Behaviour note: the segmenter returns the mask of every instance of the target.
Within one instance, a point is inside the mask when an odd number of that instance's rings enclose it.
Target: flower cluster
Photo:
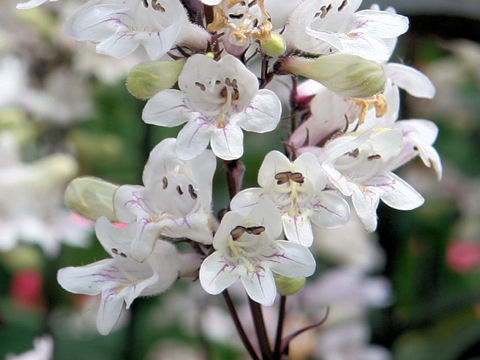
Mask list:
[[[315,272],[316,261],[310,250],[317,240],[318,228],[338,228],[346,225],[352,214],[356,214],[367,231],[374,231],[377,226],[377,210],[380,200],[394,209],[409,210],[422,206],[424,198],[393,171],[417,156],[441,178],[441,160],[433,146],[438,130],[432,122],[423,119],[399,120],[399,87],[415,97],[432,98],[436,89],[425,75],[408,66],[389,62],[398,37],[408,30],[408,19],[391,9],[381,10],[377,6],[358,11],[362,0],[314,0],[292,1],[244,0],[96,0],[87,2],[66,20],[65,32],[81,42],[94,42],[98,53],[123,58],[136,53],[151,61],[134,67],[127,82],[131,94],[147,100],[142,116],[144,123],[167,127],[184,125],[177,137],[163,140],[151,152],[143,173],[143,185],[108,185],[85,177],[74,183],[84,202],[81,207],[67,194],[67,203],[85,216],[95,220],[97,237],[111,258],[85,266],[64,268],[58,274],[58,281],[68,291],[102,297],[97,323],[100,332],[105,335],[114,327],[124,303],[128,308],[136,297],[159,294],[167,289],[181,276],[197,276],[206,293],[219,294],[239,280],[252,300],[263,305],[273,305],[282,280],[309,277]],[[284,154],[276,150],[268,152],[258,172],[258,187],[241,190],[242,167],[240,158],[250,150],[244,148],[244,132],[266,133],[278,128],[281,120],[291,125]],[[212,214],[212,183],[218,157],[224,162],[232,198],[227,210],[220,219]],[[272,89],[290,77],[287,98]],[[177,241],[191,244],[191,251],[179,250]],[[31,0],[18,6],[25,9],[41,2]],[[99,207],[101,197],[109,200]]]

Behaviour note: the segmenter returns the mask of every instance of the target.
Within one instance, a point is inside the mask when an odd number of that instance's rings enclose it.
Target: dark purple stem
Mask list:
[[[222,292],[224,298],[230,313],[236,328],[244,346],[253,360],[259,360],[259,358],[255,351],[244,330],[237,313],[227,289]]]
[[[276,335],[274,349],[273,358],[276,360],[280,360],[282,355],[281,352],[281,347],[283,332],[284,321],[285,319],[286,301],[287,297],[282,295],[280,301],[280,305],[278,318]]]
[[[262,312],[262,308],[260,304],[256,302],[249,298],[249,303],[252,316],[254,323],[257,336],[262,355],[262,360],[273,360],[273,354],[269,343],[268,336],[266,330]]]

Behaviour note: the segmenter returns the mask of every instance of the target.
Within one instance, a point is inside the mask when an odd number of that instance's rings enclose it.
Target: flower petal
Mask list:
[[[239,277],[236,267],[227,263],[222,255],[217,251],[216,251],[204,260],[200,268],[199,277],[201,285],[206,292],[213,295],[218,294],[234,283]]]
[[[335,191],[326,191],[322,191],[319,195],[315,196],[313,204],[314,211],[310,215],[310,220],[316,225],[331,228],[342,226],[350,219],[350,209],[348,203],[338,194]]]
[[[256,272],[250,272],[243,276],[241,278],[242,283],[249,297],[253,300],[260,304],[267,306],[271,306],[274,302],[276,295],[276,287],[274,279],[273,274],[268,268],[257,267]]]
[[[168,89],[159,92],[149,100],[147,102],[143,110],[142,118],[145,123],[159,126],[172,127],[182,124],[188,120],[186,114],[188,110],[186,105],[183,92],[173,89]]]
[[[145,189],[143,186],[135,185],[123,185],[117,189],[114,195],[114,209],[116,217],[120,222],[129,223],[136,220],[138,217],[145,218],[149,217],[143,193]]]
[[[242,114],[240,119],[237,124],[244,130],[253,132],[262,133],[274,130],[280,121],[281,113],[281,102],[275,93],[266,89],[260,89]]]
[[[282,276],[289,277],[307,277],[313,274],[315,270],[316,264],[315,260],[308,248],[302,245],[283,240],[276,241],[276,245],[280,250],[278,254],[274,254],[274,256],[269,257],[269,261],[271,261],[270,267],[272,271]]]
[[[101,54],[105,54],[113,57],[118,59],[122,59],[126,57],[132,53],[137,49],[139,45],[139,41],[136,35],[125,33],[117,32],[112,36],[100,42],[96,47],[96,51]]]
[[[290,241],[300,244],[307,247],[311,246],[313,242],[313,235],[310,221],[308,217],[304,215],[290,216],[287,214],[282,215],[283,226],[286,238]]]
[[[230,208],[234,211],[240,212],[246,216],[251,210],[252,206],[258,205],[262,198],[263,192],[263,188],[250,188],[241,191],[232,199],[230,204]]]
[[[111,331],[117,322],[119,318],[124,302],[123,297],[117,294],[116,294],[114,290],[102,293],[102,296],[99,309],[98,309],[96,321],[97,329],[101,335],[108,335]]]
[[[406,182],[395,174],[388,172],[379,175],[369,180],[369,183],[375,184],[376,187],[381,187],[385,191],[380,196],[382,201],[390,207],[400,210],[411,210],[421,206],[424,202],[424,198]]]
[[[243,133],[240,127],[236,125],[228,124],[223,128],[215,128],[214,132],[211,138],[211,146],[214,153],[217,157],[226,160],[231,160],[240,158],[243,154]]]
[[[189,121],[178,134],[177,139],[177,154],[180,159],[187,160],[191,160],[203,152],[208,145],[212,132],[212,127],[208,120],[198,113],[196,113],[197,117]]]
[[[285,155],[278,151],[274,150],[269,152],[265,157],[259,170],[257,180],[260,186],[266,188],[271,186],[276,183],[275,176],[277,173],[291,171],[292,166],[290,161]]]
[[[428,77],[421,72],[409,66],[396,63],[389,63],[384,65],[384,69],[387,76],[394,84],[403,89],[413,96],[417,97],[430,99],[434,97],[436,92],[435,87]]]

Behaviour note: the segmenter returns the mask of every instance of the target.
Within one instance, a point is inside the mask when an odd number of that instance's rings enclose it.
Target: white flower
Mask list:
[[[126,57],[142,45],[152,60],[158,59],[164,55],[176,44],[186,42],[194,47],[203,48],[207,43],[209,36],[205,31],[190,23],[185,9],[178,0],[109,0],[102,2],[94,0],[89,2],[68,18],[64,28],[66,33],[79,41],[91,41],[97,43],[97,52],[119,58]]]
[[[315,156],[310,153],[305,153],[299,156],[294,162],[290,162],[287,157],[277,151],[273,151],[267,154],[260,168],[258,176],[258,182],[261,188],[253,188],[244,190],[235,196],[231,203],[232,210],[247,208],[256,204],[264,198],[271,199],[277,207],[282,217],[283,227],[287,239],[305,246],[310,246],[313,241],[311,222],[319,226],[328,227],[335,227],[345,224],[349,217],[349,207],[345,200],[334,191],[326,190],[327,179]]]
[[[69,267],[59,270],[57,278],[61,286],[72,293],[91,295],[101,294],[101,301],[97,316],[97,327],[99,332],[104,335],[109,333],[115,325],[125,302],[127,310],[134,299],[140,296],[146,296],[158,294],[168,289],[183,272],[182,260],[176,249],[171,243],[164,241],[157,241],[154,250],[148,258],[142,263],[133,260],[130,255],[131,241],[135,237],[137,224],[132,224],[123,229],[115,227],[104,216],[96,221],[96,233],[102,245],[112,258],[102,260],[82,267]]]
[[[217,62],[204,55],[197,54],[188,59],[178,80],[179,90],[172,89],[161,91],[148,101],[143,112],[143,120],[147,123],[162,126],[172,127],[188,122],[178,134],[177,153],[180,158],[189,160],[200,154],[210,141],[212,149],[216,156],[226,160],[236,159],[243,155],[243,130],[261,133],[274,130],[280,120],[281,110],[281,103],[277,96],[271,91],[264,89],[258,90],[258,79],[240,61],[231,55],[227,55]]]
[[[318,54],[328,54],[336,51],[346,54],[358,55],[368,59],[383,62],[388,60],[393,50],[396,38],[408,30],[408,18],[398,15],[391,11],[365,10],[355,12],[361,4],[361,0],[305,0],[301,5],[297,7],[290,17],[285,34],[288,44],[301,50]]]
[[[263,0],[257,0],[235,1],[228,0],[218,1],[202,1],[211,5],[216,5],[214,9],[214,19],[208,26],[208,30],[213,33],[222,34],[223,43],[228,53],[239,56],[248,48],[253,41],[258,40],[268,40],[271,35],[272,25],[270,21],[270,16],[267,11]]]
[[[39,6],[47,2],[48,0],[30,0],[20,3],[19,2],[16,6],[17,9],[25,10],[23,9],[31,9]],[[51,1],[58,1],[56,0],[50,0]]]
[[[347,196],[351,196],[353,205],[360,219],[368,231],[374,231],[377,225],[376,211],[380,199],[390,207],[401,210],[410,210],[422,206],[424,198],[407,183],[396,175],[389,171],[392,163],[401,151],[403,144],[403,136],[401,131],[393,129],[375,129],[358,136],[346,136],[332,140],[325,147],[320,155],[320,161],[332,184]]]
[[[282,224],[278,213],[272,202],[263,202],[247,212],[240,212],[232,211],[225,214],[215,235],[213,245],[216,251],[205,259],[200,268],[200,281],[203,288],[210,294],[218,294],[235,282],[240,279],[248,294],[251,299],[263,305],[272,305],[276,295],[276,288],[273,273],[288,277],[304,277],[309,276],[315,271],[315,261],[308,249],[301,245],[283,240],[275,240],[282,233]]]
[[[144,260],[151,252],[160,235],[172,237],[186,237],[202,243],[212,243],[212,231],[210,223],[212,180],[216,165],[216,159],[210,151],[205,151],[194,159],[186,161],[178,159],[175,152],[176,144],[176,139],[169,138],[162,141],[151,152],[143,173],[144,186],[123,185],[117,190],[114,197],[114,204],[115,212],[119,220],[126,223],[136,222],[139,226],[135,237],[132,243],[132,256],[139,261]]]

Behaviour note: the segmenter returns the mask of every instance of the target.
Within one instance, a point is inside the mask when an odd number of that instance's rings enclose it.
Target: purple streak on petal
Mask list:
[[[212,279],[209,283],[209,285],[212,285],[214,282],[222,272],[226,271],[226,269],[231,268],[229,271],[231,272],[237,267],[234,265],[230,265],[232,264],[225,263],[223,266]]]
[[[316,209],[321,208],[334,215],[341,217],[341,215],[337,213],[332,210],[331,210],[327,207],[319,203],[314,203],[316,204],[312,204],[313,208]]]
[[[271,114],[264,111],[250,104],[249,104],[245,110],[244,113],[246,113],[249,109],[257,111],[267,116],[272,117],[274,117]]]

